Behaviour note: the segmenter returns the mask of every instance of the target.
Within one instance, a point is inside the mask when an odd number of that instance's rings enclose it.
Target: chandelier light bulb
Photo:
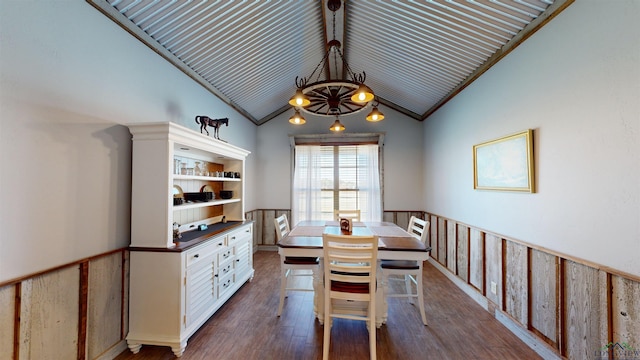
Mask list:
[[[290,106],[304,107],[308,106],[310,103],[310,101],[302,91],[299,87],[289,101]]]
[[[375,95],[374,95],[372,90],[367,86],[363,84],[360,84],[354,94],[352,95],[351,100],[357,103],[365,103],[370,101],[374,99]]]
[[[335,122],[331,125],[330,130],[335,132],[339,132],[345,130],[345,129],[344,125],[341,124],[338,118],[336,118]]]
[[[383,114],[378,110],[377,106],[374,106],[371,112],[367,115],[366,120],[371,122],[375,122],[380,121],[384,119],[384,114]]]
[[[295,125],[301,125],[306,123],[306,121],[297,110],[296,110],[293,116],[291,118],[290,116],[289,122]]]

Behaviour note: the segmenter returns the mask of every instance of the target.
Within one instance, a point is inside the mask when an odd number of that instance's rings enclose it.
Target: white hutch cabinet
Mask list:
[[[129,330],[126,340],[131,351],[137,353],[144,344],[170,346],[177,357],[181,356],[191,335],[213,314],[247,281],[253,279],[253,223],[244,220],[244,190],[245,160],[250,152],[172,123],[148,123],[128,126],[133,137],[132,180],[132,227],[130,254],[130,299]],[[201,195],[209,191],[209,199],[185,202],[181,199],[188,195]],[[174,222],[179,228],[182,238],[174,238]],[[232,196],[220,197],[220,191]],[[174,205],[174,198],[180,199]]]

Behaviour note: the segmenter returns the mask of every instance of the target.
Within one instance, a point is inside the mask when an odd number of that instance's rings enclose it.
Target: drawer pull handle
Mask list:
[[[196,254],[192,257],[197,258],[199,257],[199,254]]]

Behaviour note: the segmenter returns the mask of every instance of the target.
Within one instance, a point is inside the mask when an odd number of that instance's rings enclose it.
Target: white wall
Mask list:
[[[640,2],[633,0],[602,1],[578,0],[425,122],[425,207],[428,211],[497,233],[640,276],[640,21]],[[537,193],[530,194],[473,190],[472,145],[526,129],[534,129]]]
[[[419,210],[423,209],[422,198],[423,178],[419,170],[423,162],[422,148],[423,144],[422,123],[383,106],[378,107],[385,115],[385,120],[376,123],[366,122],[365,117],[368,110],[341,118],[341,122],[346,126],[345,133],[367,133],[386,132],[384,144],[384,210]],[[293,125],[288,122],[289,117],[293,114],[292,110],[258,127],[257,152],[258,170],[261,180],[257,187],[257,208],[274,209],[290,209],[291,169],[291,154],[289,134],[330,134],[329,127],[336,119],[303,114],[307,121],[304,125]]]
[[[0,282],[128,245],[130,240],[131,135],[123,124],[141,122],[172,121],[196,130],[195,116],[229,117],[230,125],[220,130],[221,138],[255,153],[256,131],[257,127],[141,43],[84,1],[45,2],[17,1],[0,1],[0,145]],[[248,180],[246,210],[254,209],[254,180]],[[247,161],[247,180],[256,172],[253,153]]]

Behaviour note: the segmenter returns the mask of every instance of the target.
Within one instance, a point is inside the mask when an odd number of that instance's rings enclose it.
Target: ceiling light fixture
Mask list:
[[[345,130],[345,128],[343,124],[341,123],[340,122],[338,118],[336,116],[336,119],[329,129],[332,131],[337,132],[339,132]]]
[[[293,124],[300,125],[306,123],[306,121],[299,112],[297,109],[294,114],[289,120],[289,122]]]
[[[373,91],[365,84],[366,76],[365,72],[355,73],[350,67],[342,54],[340,41],[336,40],[336,12],[341,6],[341,0],[328,0],[327,5],[328,9],[333,12],[333,40],[328,42],[326,53],[320,62],[308,77],[296,77],[295,82],[297,90],[288,103],[296,109],[294,114],[288,121],[293,124],[302,124],[306,122],[298,111],[302,111],[311,114],[323,116],[336,117],[336,122],[329,128],[333,131],[341,131],[346,128],[338,121],[338,116],[352,114],[362,111],[375,97]],[[335,68],[333,74],[338,74],[338,60],[342,61],[343,79],[331,79],[329,64],[330,56],[333,56]],[[368,121],[381,121],[385,116],[377,109],[377,105],[367,117]],[[324,71],[326,80],[319,79]],[[296,119],[303,119],[297,123]]]
[[[367,115],[366,120],[371,122],[375,122],[380,121],[384,119],[384,114],[381,113],[378,109],[379,102],[377,101],[376,101],[371,112]]]

